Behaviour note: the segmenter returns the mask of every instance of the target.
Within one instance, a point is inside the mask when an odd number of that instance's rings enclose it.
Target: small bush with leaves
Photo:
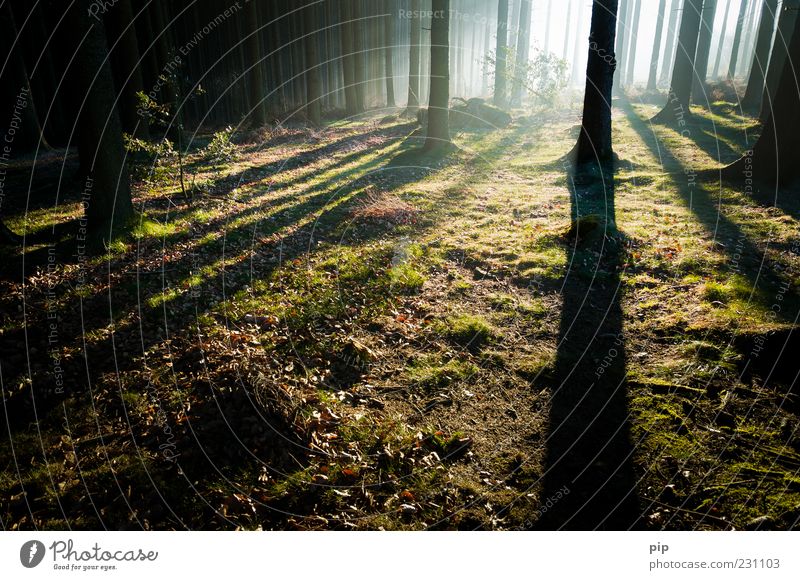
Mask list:
[[[156,142],[150,142],[124,134],[123,136],[125,148],[129,155],[129,165],[134,179],[140,179],[155,184],[170,183],[175,177],[176,171],[177,153],[172,142],[165,138]]]
[[[234,132],[233,128],[229,126],[223,130],[215,133],[209,143],[203,150],[204,158],[219,163],[223,163],[232,161],[236,158],[237,150],[237,146],[232,141],[232,137]]]

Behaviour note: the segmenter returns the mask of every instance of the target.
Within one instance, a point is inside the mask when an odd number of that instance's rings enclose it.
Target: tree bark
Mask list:
[[[515,63],[511,101],[513,105],[520,105],[527,82],[527,77],[529,57],[531,18],[531,0],[521,0],[520,22],[519,27],[519,33]]]
[[[772,104],[785,65],[789,46],[793,37],[800,12],[794,6],[787,8],[784,1],[784,7],[779,17],[778,27],[773,46],[768,67],[762,101],[760,119],[765,122],[772,113]]]
[[[679,19],[681,12],[679,4],[681,0],[671,0],[669,16],[669,21],[667,29],[667,36],[664,53],[662,60],[658,84],[663,86],[667,84],[670,77],[671,69],[675,57],[679,23]]]
[[[618,0],[594,0],[593,4],[583,111],[582,126],[575,149],[575,160],[577,164],[602,163],[612,160],[613,152],[611,133],[611,112],[612,92],[616,61],[614,51],[617,22]]]
[[[724,177],[737,180],[753,178],[758,181],[779,187],[790,184],[800,178],[800,133],[797,129],[800,124],[800,108],[798,104],[800,69],[800,35],[798,31],[800,20],[796,19],[793,34],[773,102],[772,112],[765,125],[762,133],[751,152],[746,153],[744,157],[724,170]]]
[[[716,14],[717,0],[705,0],[701,22],[701,26],[695,60],[695,69],[696,73],[693,80],[692,93],[692,101],[698,104],[707,104],[706,83],[711,42],[713,33],[713,28]]]
[[[761,12],[757,39],[750,74],[745,94],[741,102],[742,108],[754,112],[760,108],[763,95],[773,36],[778,15],[777,8],[778,0],[765,0]]]
[[[667,103],[662,111],[653,118],[653,122],[659,122],[669,124],[682,121],[691,115],[689,107],[694,74],[694,61],[697,49],[701,18],[703,0],[684,0],[678,44]]]
[[[77,0],[69,12],[73,31],[85,39],[74,62],[78,85],[74,89],[85,96],[80,113],[81,148],[80,154],[89,173],[85,181],[82,194],[89,230],[94,234],[108,240],[112,238],[115,231],[125,226],[133,214],[133,210],[122,138],[122,128],[119,115],[114,103],[116,97],[108,59],[105,34],[102,20],[96,20],[89,15],[90,0]]]
[[[649,74],[647,86],[647,91],[655,91],[657,87],[657,78],[659,59],[664,25],[666,5],[666,0],[660,0],[659,4],[653,48],[652,50]]]
[[[712,74],[712,78],[716,81],[719,77],[719,73],[727,29],[727,24],[729,16],[731,4],[731,0],[727,0],[722,24],[716,58],[714,68]]]
[[[449,122],[449,24],[450,0],[432,0],[431,47],[430,95],[428,113],[428,129],[425,150],[434,150],[450,143]]]
[[[727,78],[732,80],[735,76],[738,63],[738,55],[740,47],[744,23],[749,5],[749,0],[742,0],[737,20],[737,21],[732,48],[731,57],[728,69]]]
[[[498,0],[497,36],[495,56],[495,74],[494,103],[497,107],[504,108],[507,106],[507,62],[508,40],[508,12],[509,4],[508,0]]]

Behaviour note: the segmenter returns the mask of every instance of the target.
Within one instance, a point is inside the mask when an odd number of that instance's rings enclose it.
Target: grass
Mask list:
[[[620,159],[614,183],[616,226],[625,233],[620,260],[605,260],[589,242],[591,219],[574,226],[569,180],[559,159],[572,146],[576,111],[521,116],[501,132],[457,134],[458,151],[411,171],[400,162],[414,146],[413,127],[362,122],[330,124],[320,140],[301,130],[240,148],[225,164],[211,167],[195,151],[186,158],[200,187],[191,202],[175,195],[175,184],[135,183],[136,205],[144,211],[130,241],[117,240],[83,268],[68,259],[29,275],[25,286],[26,321],[16,316],[23,288],[15,282],[0,300],[0,336],[10,353],[3,367],[7,403],[17,416],[0,454],[18,457],[20,473],[0,477],[0,516],[11,526],[57,528],[61,523],[56,497],[71,500],[76,528],[149,526],[155,528],[338,529],[515,528],[538,515],[551,402],[563,379],[561,361],[584,356],[559,340],[577,308],[593,309],[598,293],[617,290],[624,341],[624,362],[638,494],[645,526],[655,529],[740,528],[763,514],[786,528],[800,500],[796,398],[780,380],[765,376],[737,337],[787,331],[797,310],[797,284],[800,256],[795,247],[800,202],[790,196],[771,206],[728,185],[687,186],[685,168],[713,169],[741,150],[758,123],[717,102],[711,111],[695,110],[698,120],[689,136],[646,124],[648,106],[615,110],[614,138]],[[73,388],[65,398],[72,437],[61,441],[62,407],[53,389],[53,369],[47,357],[34,357],[30,374],[12,346],[25,343],[49,353],[47,312],[54,307],[59,315],[57,350]],[[80,206],[68,197],[67,204],[10,216],[10,226],[40,232],[79,217]],[[36,388],[41,443],[27,402]],[[19,508],[22,485],[28,492],[35,518]],[[161,446],[175,440],[178,465],[166,459]],[[468,439],[470,448],[448,460],[447,451]],[[83,364],[88,358],[93,373],[90,396]],[[24,250],[27,263],[42,257],[33,246]],[[595,213],[604,196],[586,199]],[[601,364],[605,353],[587,352]],[[719,142],[707,134],[717,126]]]

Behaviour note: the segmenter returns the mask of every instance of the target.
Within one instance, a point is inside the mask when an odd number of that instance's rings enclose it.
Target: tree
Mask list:
[[[578,2],[578,14],[576,34],[576,38],[574,44],[572,71],[572,84],[577,85],[581,77],[581,71],[578,64],[580,51],[582,45],[581,38],[581,34],[584,28],[583,16],[584,12],[584,2],[580,0]]]
[[[613,81],[616,64],[614,50],[617,20],[618,0],[593,0],[585,91],[583,109],[582,126],[574,152],[575,163],[579,164],[608,162],[613,158],[613,151],[611,135],[611,108]]]
[[[119,115],[114,105],[116,97],[108,59],[105,33],[102,20],[96,20],[90,16],[90,0],[76,0],[70,11],[71,28],[83,41],[75,61],[77,85],[74,90],[84,97],[80,110],[79,125],[81,135],[79,152],[85,167],[89,172],[83,188],[84,204],[89,230],[103,239],[110,239],[118,229],[125,226],[133,215],[133,211],[122,137],[122,128]]]
[[[531,0],[521,0],[521,5],[519,31],[517,46],[517,51],[514,66],[514,72],[511,102],[516,105],[521,104],[522,98],[526,84],[529,58],[531,15]]]
[[[613,82],[613,89],[616,94],[622,94],[622,85],[626,68],[626,57],[628,50],[629,29],[628,31],[630,13],[633,0],[621,0],[620,7],[620,17],[618,23],[614,25],[617,27],[616,38],[616,65]]]
[[[449,34],[450,0],[432,0],[431,44],[430,57],[430,89],[427,138],[425,144],[425,150],[431,150],[438,149],[450,142],[449,120]]]
[[[385,0],[384,34],[385,46],[384,46],[386,94],[387,94],[386,104],[387,108],[396,108],[394,85],[394,46],[395,42],[394,35],[394,27],[395,17],[393,0]]]
[[[507,106],[507,74],[508,26],[508,14],[509,4],[508,0],[498,0],[497,38],[495,56],[495,73],[494,104],[498,107],[503,108]]]
[[[765,0],[761,10],[760,21],[750,74],[745,93],[740,105],[745,109],[754,111],[760,108],[764,90],[773,35],[778,14],[777,9],[778,0]]]
[[[653,122],[659,122],[668,124],[681,121],[690,115],[689,105],[694,74],[694,61],[697,49],[701,18],[703,0],[684,0],[678,43],[667,102],[663,110],[653,118]]]
[[[713,32],[713,27],[716,14],[717,0],[705,0],[702,16],[701,24],[695,61],[695,76],[693,80],[692,93],[692,101],[701,104],[707,102],[706,93],[706,82],[711,43]]]
[[[800,123],[800,109],[797,105],[798,95],[798,78],[800,78],[800,35],[798,31],[800,20],[795,20],[794,33],[791,40],[776,93],[773,98],[771,113],[765,125],[762,133],[751,152],[746,153],[741,159],[726,168],[723,172],[724,177],[739,181],[750,177],[750,171],[754,180],[777,186],[786,185],[800,178],[800,132],[796,131]]]
[[[642,0],[635,0],[635,6],[633,12],[633,23],[631,31],[631,38],[625,78],[626,85],[632,85],[634,80],[635,66],[638,42],[638,32]]]
[[[726,37],[727,27],[731,4],[731,0],[727,0],[719,36],[714,68],[711,76],[716,81],[719,77],[719,73],[722,55]]]
[[[420,75],[420,60],[421,24],[418,16],[420,8],[420,0],[411,0],[411,5],[412,17],[409,22],[410,26],[409,72],[407,110],[409,114],[415,115],[419,107]]]
[[[319,16],[319,4],[308,4],[307,9],[307,14],[304,20],[306,69],[306,113],[309,121],[314,125],[318,126],[322,124],[321,111],[321,102],[322,98],[321,79],[319,64],[317,27]]]
[[[657,76],[659,59],[665,18],[666,0],[660,0],[659,4],[654,41],[651,57],[650,67],[647,88],[648,91],[655,91],[657,87]]]
[[[748,7],[749,0],[742,0],[737,20],[732,49],[727,75],[727,79],[733,79],[737,70],[738,56],[743,31],[743,27]]]
[[[674,57],[676,52],[676,48],[678,31],[678,19],[681,13],[679,9],[679,4],[681,0],[671,0],[669,23],[667,27],[667,35],[664,52],[661,65],[661,72],[658,83],[660,85],[666,85],[672,71],[671,65],[674,64]]]
[[[254,126],[259,128],[267,123],[265,99],[265,88],[262,64],[262,53],[260,42],[259,30],[261,26],[257,1],[251,0],[247,5],[247,17],[245,21],[247,25],[246,34],[246,44],[247,64],[250,68],[249,83],[249,97],[250,101],[249,122]]]
[[[772,102],[777,90],[787,56],[788,48],[793,36],[800,11],[796,5],[787,7],[788,2],[784,1],[784,6],[779,18],[778,27],[775,37],[768,67],[762,101],[760,119],[765,122],[772,111]]]

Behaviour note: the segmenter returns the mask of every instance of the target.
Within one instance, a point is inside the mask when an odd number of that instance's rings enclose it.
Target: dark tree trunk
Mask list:
[[[717,0],[705,0],[701,22],[701,26],[695,60],[695,69],[696,73],[693,80],[692,95],[692,101],[699,104],[704,104],[708,102],[706,91],[706,83],[710,50],[717,5]]]
[[[738,63],[738,57],[743,31],[744,23],[749,5],[749,0],[742,0],[737,21],[732,48],[731,57],[729,64],[727,76],[730,79],[734,79]]]
[[[353,54],[354,48],[353,35],[354,37],[355,26],[352,22],[353,17],[352,0],[344,0],[341,4],[341,16],[342,20],[341,31],[341,46],[345,88],[345,95],[346,111],[347,115],[351,117],[362,112],[358,106],[358,100],[356,92],[355,59]]]
[[[394,62],[395,26],[396,13],[394,4],[394,0],[385,0],[384,35],[385,44],[384,48],[385,66],[385,78],[387,99],[387,108],[396,108],[394,82]]]
[[[791,7],[787,10],[784,3],[784,8],[779,17],[778,28],[773,45],[767,72],[760,117],[765,122],[772,113],[772,105],[785,64],[789,46],[792,40],[800,11]]]
[[[659,4],[653,48],[652,50],[649,74],[647,86],[647,91],[655,91],[657,87],[657,78],[659,59],[664,25],[666,5],[666,0],[660,0]]]
[[[681,0],[671,0],[667,31],[667,36],[664,53],[661,65],[661,71],[658,84],[663,86],[667,84],[670,77],[671,70],[671,66],[674,62],[674,58],[676,50],[679,22],[679,18],[681,14],[680,4]]]
[[[746,153],[744,157],[724,170],[724,174],[728,179],[742,180],[752,177],[758,181],[777,186],[787,185],[800,178],[800,133],[797,129],[800,124],[800,107],[798,107],[798,78],[800,78],[800,35],[797,31],[800,20],[795,20],[795,28],[773,102],[772,113],[765,125],[762,133],[751,152]]]
[[[521,4],[519,32],[514,72],[514,80],[512,90],[511,103],[520,106],[527,82],[529,56],[531,17],[531,0],[521,0]]]
[[[613,150],[611,134],[611,108],[613,81],[616,63],[614,51],[617,21],[618,0],[593,0],[592,13],[582,123],[581,131],[575,149],[575,160],[577,164],[609,162],[613,157]]]
[[[731,4],[731,0],[727,0],[723,19],[719,37],[719,42],[716,55],[714,68],[712,74],[712,78],[716,81],[719,77],[719,73],[727,29],[727,23],[729,16]]]
[[[136,112],[139,107],[137,93],[144,90],[144,85],[141,70],[139,63],[140,58],[138,44],[131,6],[129,0],[119,0],[106,15],[107,31],[109,35],[108,41],[112,51],[112,61],[115,65],[117,84],[120,93],[119,108],[123,129],[128,133],[142,139],[149,139],[149,125]]]
[[[419,107],[420,99],[420,53],[421,31],[421,23],[418,16],[413,16],[409,21],[410,30],[409,67],[408,97],[407,102],[407,109],[409,114],[415,115]],[[411,0],[411,5],[412,15],[418,15],[420,7],[420,0]]]
[[[694,61],[697,50],[698,39],[700,27],[703,0],[684,0],[678,44],[667,103],[662,111],[653,118],[653,122],[671,123],[678,122],[691,116],[689,106],[694,75]]]
[[[122,128],[119,115],[114,105],[116,97],[109,64],[104,28],[101,20],[96,20],[89,15],[90,0],[77,0],[70,11],[71,29],[82,38],[86,35],[75,61],[77,85],[74,89],[85,97],[80,114],[81,147],[80,152],[82,163],[88,171],[82,194],[89,228],[92,233],[108,240],[120,229],[124,227],[133,215],[133,211],[122,137]]]
[[[262,54],[259,30],[261,26],[261,21],[258,8],[258,2],[252,0],[247,4],[246,31],[247,38],[246,42],[247,68],[251,67],[249,77],[249,102],[250,108],[248,116],[249,123],[255,127],[261,127],[267,123],[265,96],[265,87],[263,71]]]
[[[11,147],[16,154],[42,147],[49,150],[49,145],[45,139],[32,96],[30,82],[21,47],[19,43],[14,44],[19,35],[9,1],[0,6],[0,48],[3,60],[9,58],[0,80],[4,86],[0,90],[2,97],[2,116],[0,122],[6,133],[6,139],[13,139],[12,143],[4,143],[1,145]]]
[[[321,84],[321,76],[318,49],[319,4],[310,4],[306,10],[303,27],[305,34],[304,40],[306,63],[306,114],[311,123],[317,126],[322,124],[321,103],[322,99]]]
[[[507,62],[508,40],[508,12],[509,4],[508,0],[498,0],[498,7],[497,32],[495,68],[494,104],[498,107],[503,108],[507,106]]]
[[[761,12],[758,32],[748,84],[741,105],[745,110],[756,111],[760,108],[763,95],[773,35],[778,14],[777,9],[778,0],[765,0]]]
[[[614,73],[613,86],[613,92],[618,95],[623,95],[623,83],[626,67],[626,57],[628,49],[630,21],[629,21],[633,0],[620,0],[619,5],[619,18],[616,26],[617,30],[616,51],[616,68]]]
[[[431,50],[430,91],[428,115],[428,128],[425,149],[430,150],[440,148],[450,142],[449,123],[449,22],[450,0],[432,0],[432,10],[434,14],[431,25]]]
[[[626,85],[631,86],[634,81],[635,69],[638,41],[638,31],[640,19],[642,0],[634,0],[635,4],[633,12],[633,23],[631,31],[629,53],[627,61],[626,80]]]

